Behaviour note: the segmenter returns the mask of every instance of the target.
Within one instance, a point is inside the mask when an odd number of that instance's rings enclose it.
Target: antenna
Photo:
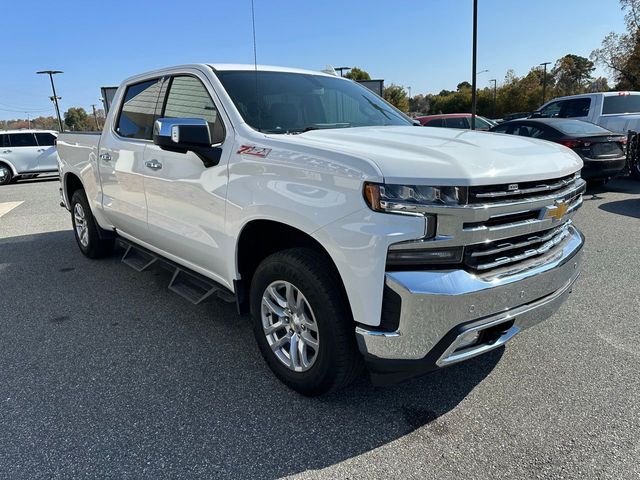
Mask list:
[[[262,132],[261,123],[261,114],[259,102],[258,87],[258,76],[257,57],[256,38],[255,21],[255,17],[254,0],[251,0],[252,27],[253,39],[254,64],[255,82],[255,95],[256,109],[258,117],[258,131]]]

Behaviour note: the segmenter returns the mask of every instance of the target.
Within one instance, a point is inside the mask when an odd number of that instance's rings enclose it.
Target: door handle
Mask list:
[[[37,152],[43,152],[46,150],[44,149],[38,149]]]
[[[106,162],[110,162],[112,158],[110,154],[108,153],[101,153],[99,156],[102,161]]]
[[[7,149],[8,150],[3,150],[2,153],[12,153],[12,151]]]
[[[145,161],[145,166],[150,169],[154,170],[158,170],[162,168],[162,163],[155,159],[151,160]]]

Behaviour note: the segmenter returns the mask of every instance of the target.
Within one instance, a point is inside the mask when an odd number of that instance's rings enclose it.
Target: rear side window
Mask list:
[[[33,133],[17,133],[13,134],[7,134],[11,148],[12,147],[30,147],[37,146],[37,144]]]
[[[442,118],[437,118],[439,119],[434,119],[426,121],[424,125],[424,126],[435,127],[444,127],[444,122]]]
[[[55,136],[50,133],[35,133],[36,139],[39,146],[51,146],[55,145]]]
[[[579,99],[566,100],[561,107],[560,111],[558,116],[562,118],[573,118],[584,117],[588,116],[591,103],[591,98],[577,98]]]
[[[116,131],[120,136],[128,138],[143,139],[150,140],[152,136],[154,116],[160,92],[161,82],[159,78],[128,86],[127,87],[118,120]]]
[[[544,136],[544,131],[540,128],[534,126],[528,125],[518,125],[513,127],[514,128],[512,133],[516,135],[534,138],[540,138]]]
[[[220,143],[224,140],[224,128],[218,114],[217,109],[207,90],[199,79],[189,76],[176,76],[172,80],[165,106],[163,116],[167,118],[194,118],[206,120],[209,124],[213,144]]]
[[[619,95],[617,96],[605,96],[603,106],[603,115],[612,114],[640,113],[640,95]]]
[[[460,118],[447,118],[445,119],[445,123],[446,127],[450,128],[461,129],[469,129],[470,127],[469,122],[468,124],[467,118],[462,117]]]

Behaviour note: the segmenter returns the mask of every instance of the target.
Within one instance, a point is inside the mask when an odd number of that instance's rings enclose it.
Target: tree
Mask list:
[[[555,77],[557,89],[561,95],[567,95],[584,92],[583,83],[589,83],[592,79],[592,74],[595,69],[593,62],[586,58],[578,55],[568,54],[558,60],[557,61],[551,73]]]
[[[350,71],[345,74],[344,77],[347,78],[354,80],[371,80],[371,78],[368,72],[357,67],[353,67]]]
[[[386,101],[390,103],[400,110],[404,112],[408,112],[409,108],[409,103],[408,99],[407,94],[403,87],[396,85],[392,84],[383,89],[383,97]]]
[[[66,126],[71,130],[88,130],[91,128],[88,121],[89,117],[83,107],[71,107],[65,112],[64,117],[64,121]]]
[[[425,115],[429,112],[430,108],[430,104],[429,97],[421,94],[419,94],[408,99],[409,105],[409,111],[412,112]]]
[[[621,9],[625,12],[625,21],[627,32],[622,34],[612,32],[605,36],[600,47],[592,52],[590,56],[591,60],[606,67],[613,75],[617,83],[616,89],[640,89],[640,0],[620,0]]]

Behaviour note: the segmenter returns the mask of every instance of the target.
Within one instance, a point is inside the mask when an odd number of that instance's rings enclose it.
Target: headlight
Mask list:
[[[391,213],[421,213],[424,206],[458,205],[465,202],[466,189],[459,187],[436,187],[416,185],[396,185],[365,183],[364,194],[365,201],[372,210]]]

